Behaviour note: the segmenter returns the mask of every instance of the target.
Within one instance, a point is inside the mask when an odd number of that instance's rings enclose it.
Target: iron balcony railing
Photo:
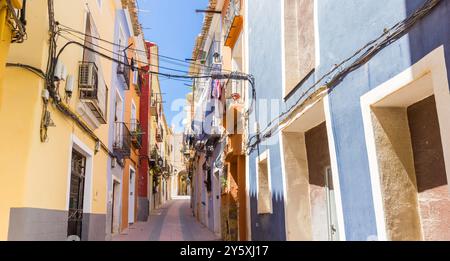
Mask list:
[[[236,17],[240,17],[241,7],[241,0],[230,0],[228,8],[225,13],[223,25],[223,30],[225,33],[225,44],[227,47],[227,41],[230,37],[230,33],[235,27],[235,23]]]
[[[115,133],[113,147],[113,151],[115,155],[116,156],[121,159],[126,158],[128,158],[131,154],[131,135],[130,131],[124,122],[116,122],[115,125]]]
[[[135,148],[140,149],[142,145],[142,138],[143,134],[142,129],[140,123],[137,119],[132,119],[130,125],[131,142]]]
[[[122,56],[123,64],[119,64],[117,68],[117,74],[122,75],[126,84],[126,89],[129,90],[130,88],[130,82],[131,66],[128,58],[126,52],[124,52]]]

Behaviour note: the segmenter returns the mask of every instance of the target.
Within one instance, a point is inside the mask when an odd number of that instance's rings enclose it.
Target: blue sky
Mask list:
[[[144,29],[145,39],[158,44],[160,55],[172,57],[183,60],[187,58],[191,58],[192,50],[197,36],[200,32],[204,14],[195,12],[196,9],[206,9],[208,0],[138,0],[140,12],[140,20]],[[173,102],[179,99],[184,99],[190,89],[185,82],[172,80],[160,77],[160,81],[165,103],[164,108],[169,126],[174,121],[178,122],[183,118],[179,115],[182,108],[179,102],[174,105]],[[189,66],[186,62],[185,66],[176,65],[167,60],[160,58],[160,66],[172,68],[183,71],[187,71]],[[161,69],[161,72],[176,74],[184,74],[180,72],[170,71]],[[178,111],[173,111],[171,107],[177,107]]]

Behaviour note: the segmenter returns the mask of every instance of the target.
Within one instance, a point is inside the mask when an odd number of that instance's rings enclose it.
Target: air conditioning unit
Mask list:
[[[95,64],[96,63],[81,63],[79,67],[79,86],[80,90],[93,90],[96,88],[98,81],[98,70]]]

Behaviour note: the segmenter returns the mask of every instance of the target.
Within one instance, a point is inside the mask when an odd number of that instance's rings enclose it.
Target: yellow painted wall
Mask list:
[[[130,175],[129,171],[130,167],[130,160],[126,160],[124,166],[123,172],[122,191],[122,207],[121,211],[122,211],[121,215],[122,215],[120,231],[122,231],[127,228],[128,228],[129,223],[128,219],[129,203],[129,185]]]
[[[67,210],[67,199],[70,174],[70,159],[72,135],[80,139],[90,150],[94,151],[95,143],[93,139],[87,135],[71,120],[58,111],[52,105],[48,106],[56,126],[48,129],[49,141],[42,144],[39,137],[40,123],[43,103],[41,97],[41,92],[44,87],[44,81],[27,70],[8,67],[5,72],[4,82],[0,86],[0,121],[7,123],[0,130],[0,195],[0,240],[7,240],[9,217],[9,209],[19,207],[41,208],[59,210]],[[48,28],[47,1],[27,1],[27,8],[32,11],[27,12],[28,28],[28,40],[23,44],[11,46],[7,61],[31,65],[45,71],[48,52]],[[56,20],[77,30],[85,31],[85,15],[88,8],[91,12],[100,37],[109,40],[113,40],[114,9],[115,1],[103,1],[103,9],[98,11],[97,0],[77,1],[55,0],[55,14]],[[91,213],[106,214],[107,178],[107,153],[101,149],[93,158],[92,199],[92,208]],[[82,51],[80,47],[71,46],[62,54],[61,59],[66,66],[69,74],[75,75],[74,95],[68,105],[74,112],[79,104],[77,82],[78,64],[82,59]],[[102,59],[101,64],[102,70],[107,86],[110,86],[112,62]],[[104,144],[108,143],[108,129],[106,123],[94,131],[101,140]],[[66,41],[60,38],[58,45],[59,49]],[[60,92],[63,96],[63,85]],[[89,8],[85,7],[87,1]]]

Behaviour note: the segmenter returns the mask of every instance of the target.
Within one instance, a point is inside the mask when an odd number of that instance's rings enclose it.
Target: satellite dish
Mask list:
[[[72,236],[68,236],[67,241],[81,241],[80,237],[77,235],[70,235]]]

